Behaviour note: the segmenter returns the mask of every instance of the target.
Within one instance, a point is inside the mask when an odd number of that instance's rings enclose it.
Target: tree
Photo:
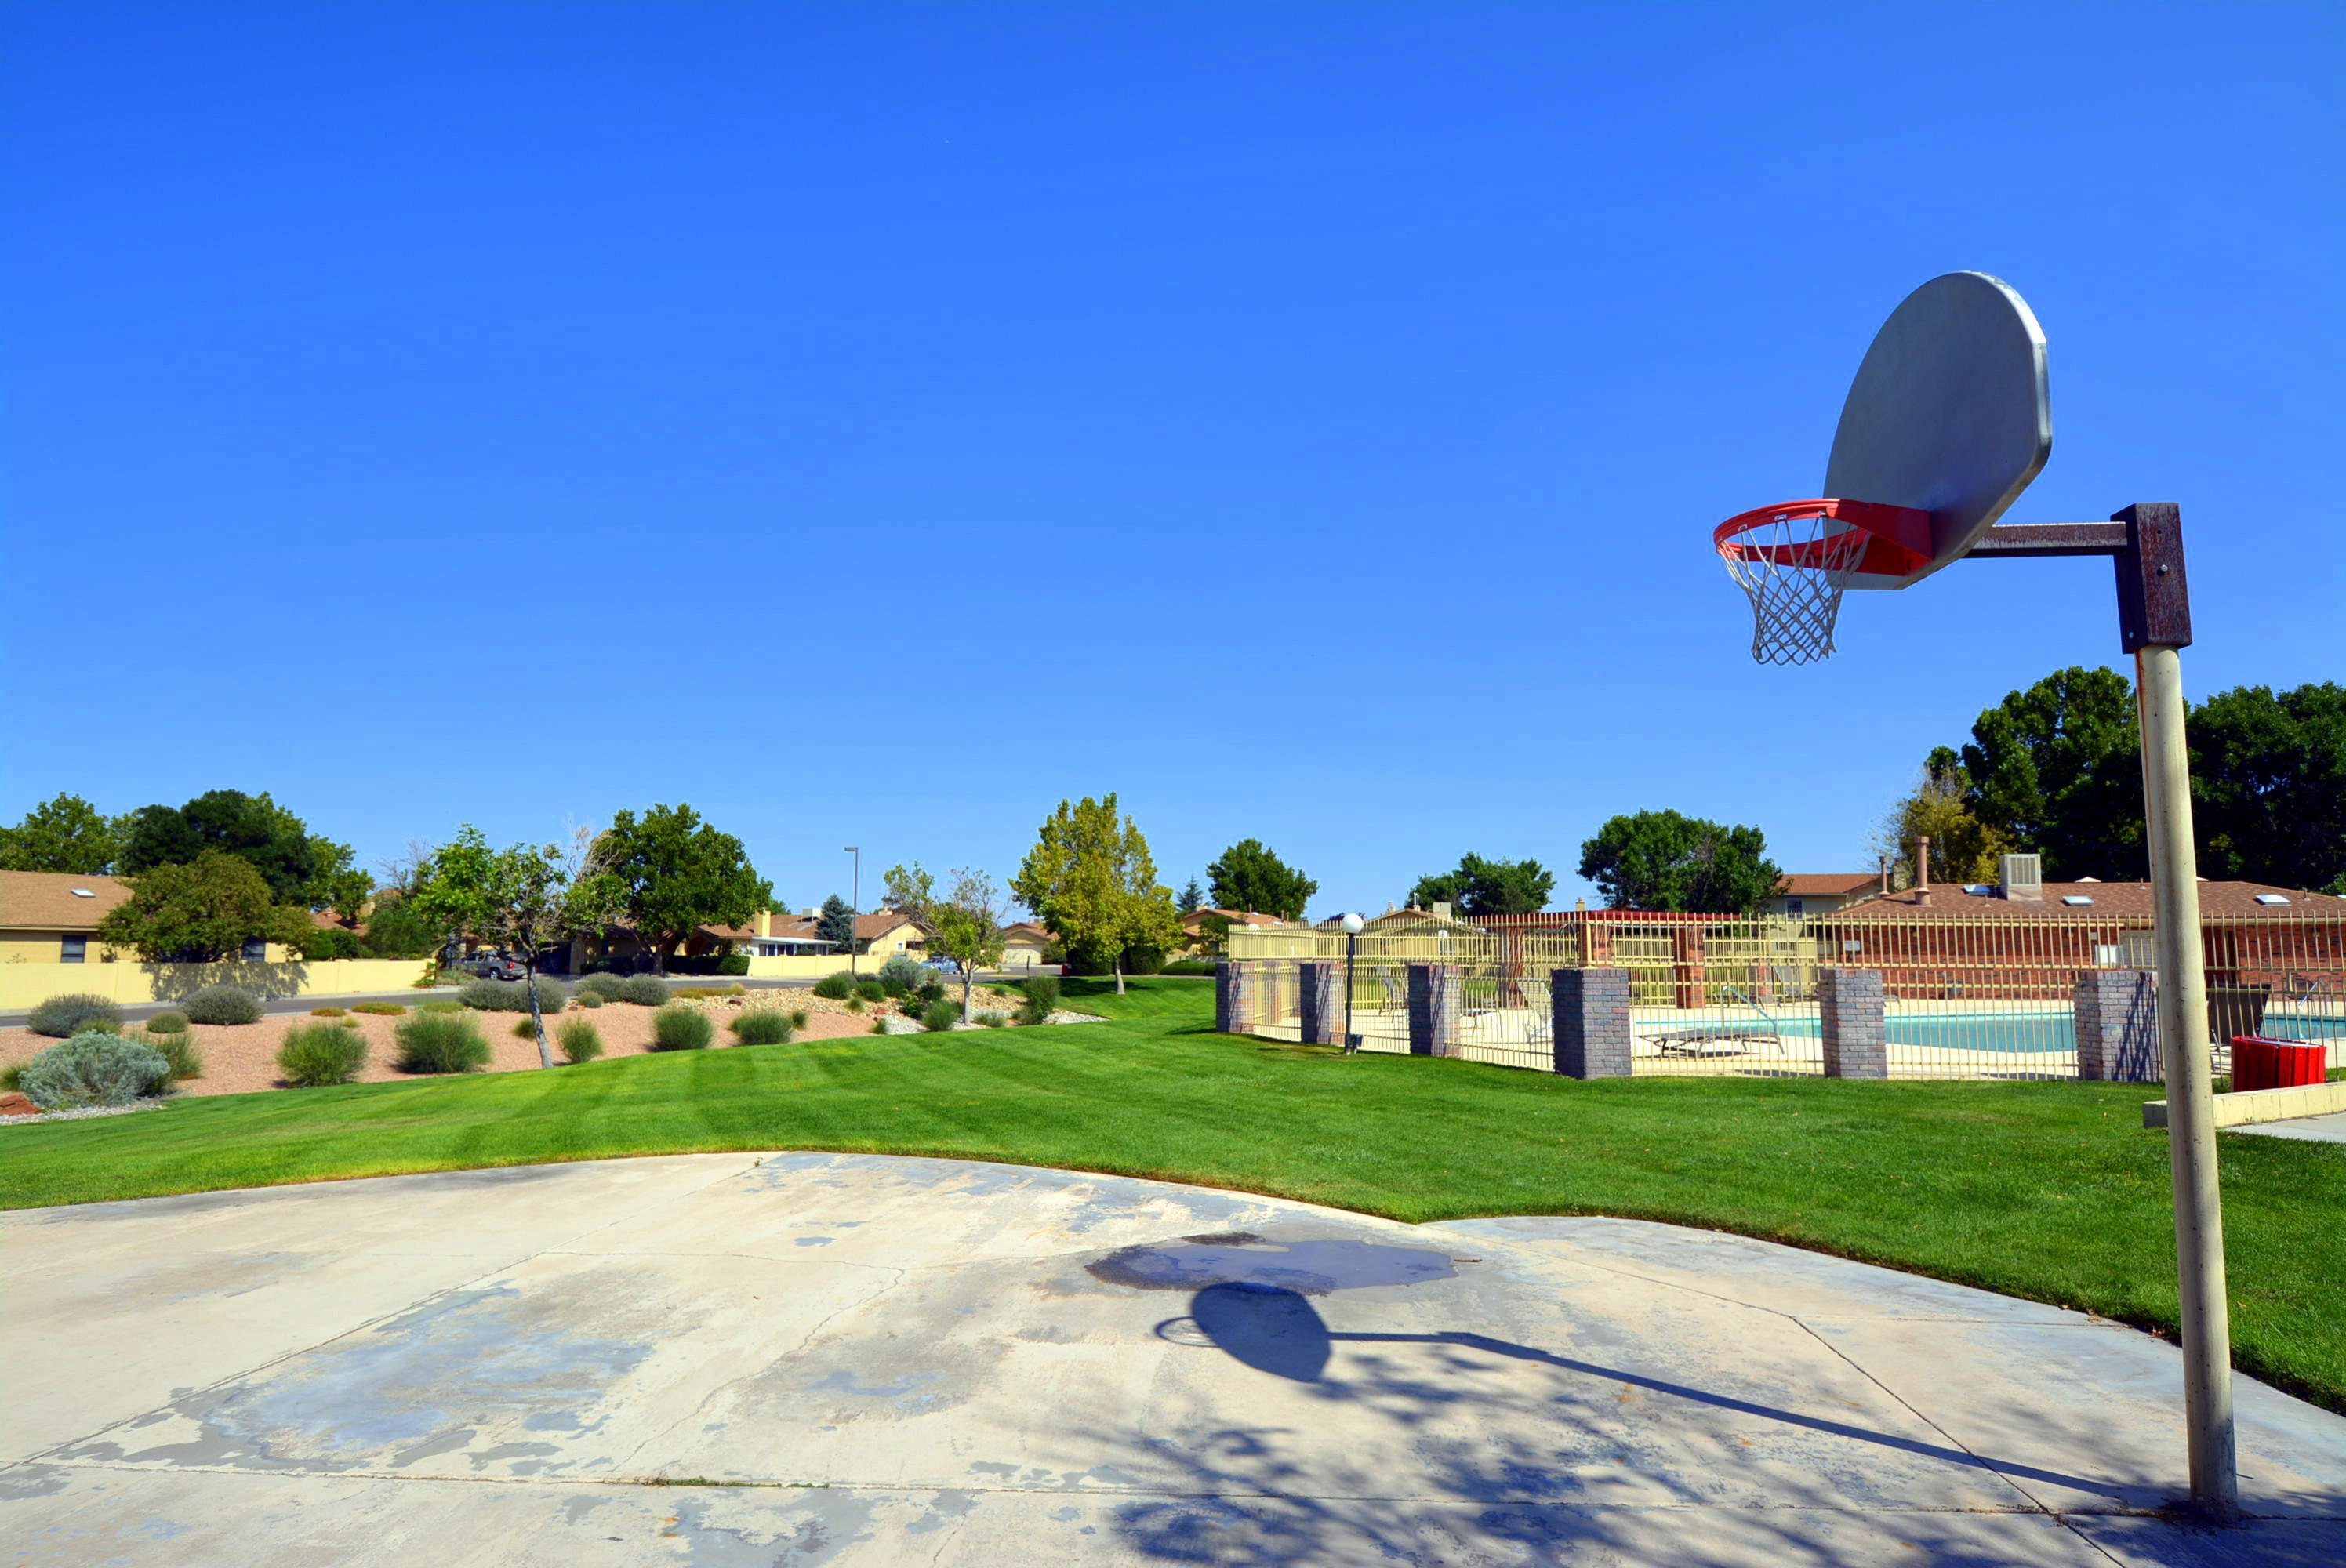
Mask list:
[[[1755,827],[1730,827],[1665,809],[1614,816],[1582,848],[1579,873],[1596,883],[1610,908],[1731,914],[1746,912],[1775,891],[1783,873],[1767,856],[1763,832]]]
[[[1488,859],[1468,852],[1454,871],[1421,877],[1406,901],[1411,907],[1428,910],[1436,902],[1452,904],[1463,916],[1475,917],[1534,912],[1545,907],[1554,889],[1554,876],[1534,859],[1516,861]]]
[[[333,911],[345,926],[355,927],[365,915],[374,897],[374,880],[367,873],[353,867],[337,871],[324,881],[322,903]]]
[[[671,952],[702,925],[744,925],[772,902],[772,888],[750,864],[740,840],[705,823],[688,805],[655,805],[639,819],[632,810],[620,810],[597,842],[597,861],[622,887],[621,906],[627,923],[653,947],[657,970],[664,974]]]
[[[452,841],[437,848],[413,900],[418,916],[432,928],[453,936],[465,935],[511,952],[525,967],[533,1028],[543,1067],[554,1066],[539,1002],[537,962],[542,949],[584,935],[599,935],[625,907],[629,885],[601,864],[599,854],[610,833],[596,836],[582,828],[567,848],[553,844],[492,849],[478,830],[467,823]]]
[[[883,879],[883,901],[887,906],[911,917],[925,928],[932,924],[932,913],[936,903],[933,875],[924,871],[916,860],[909,868],[901,864],[889,869]]]
[[[1060,938],[1071,954],[1112,965],[1118,994],[1125,992],[1124,954],[1132,948],[1168,951],[1179,941],[1180,929],[1168,890],[1157,883],[1154,865],[1145,839],[1130,817],[1119,818],[1113,792],[1098,801],[1087,797],[1074,806],[1063,799],[1054,815],[1044,823],[1011,888],[1015,897]]]
[[[1206,895],[1194,875],[1186,882],[1178,898],[1177,910],[1179,914],[1185,916],[1205,906]]]
[[[832,943],[836,952],[852,952],[855,937],[855,918],[853,910],[846,900],[835,894],[826,898],[821,908],[815,929],[818,939]]]
[[[2106,880],[2138,880],[2148,874],[2136,708],[2130,683],[2114,670],[2072,667],[2056,672],[1980,714],[1960,759],[1967,779],[1964,803],[1983,827],[2042,855],[2045,879],[2068,881],[2088,875]]]
[[[420,911],[413,895],[386,889],[376,896],[366,918],[366,930],[358,939],[361,956],[387,959],[422,959],[435,956],[444,945],[448,933],[435,928]]]
[[[931,901],[927,921],[931,948],[953,959],[961,967],[963,982],[962,1022],[971,1022],[973,990],[978,970],[999,963],[1005,948],[999,893],[990,878],[981,871],[956,870],[944,899]]]
[[[79,796],[63,792],[30,810],[15,827],[0,828],[0,870],[58,872],[94,876],[110,873],[121,851],[121,837],[128,820],[107,818]]]
[[[1979,821],[1967,804],[1969,779],[1954,749],[1938,747],[1931,752],[1912,790],[1894,806],[1877,830],[1874,846],[1891,863],[1894,885],[1904,887],[1915,883],[1914,850],[1920,838],[1927,835],[1931,845],[1930,877],[1939,882],[1994,882],[2001,878],[2001,857],[2016,850],[2012,840]]]
[[[176,808],[150,804],[129,815],[118,863],[122,872],[134,878],[159,865],[189,863],[206,850],[219,850],[247,860],[262,875],[277,902],[311,906],[324,902],[321,880],[350,865],[350,847],[311,834],[302,820],[275,803],[266,792],[253,797],[236,790],[212,790]]]
[[[2261,686],[2220,692],[2190,714],[2188,724],[2200,869],[2208,877],[2338,891],[2346,881],[2346,687],[2324,681],[2276,694]]]
[[[1317,882],[1290,868],[1257,840],[1249,838],[1230,846],[1206,869],[1212,899],[1217,908],[1271,914],[1287,921],[1300,920],[1309,899],[1319,891]]]
[[[187,863],[161,864],[133,879],[131,897],[102,918],[96,930],[109,946],[129,950],[146,962],[215,962],[240,951],[245,942],[254,939],[292,946],[301,944],[313,926],[301,909],[279,902],[259,871],[244,859],[219,850],[204,850]]]
[[[1219,955],[1227,951],[1229,934],[1236,923],[1231,917],[1216,912],[1207,914],[1199,921],[1196,946],[1200,956]]]

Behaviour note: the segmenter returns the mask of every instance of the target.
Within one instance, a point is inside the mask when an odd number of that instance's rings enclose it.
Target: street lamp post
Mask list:
[[[1353,972],[1358,935],[1364,924],[1363,919],[1358,912],[1349,912],[1343,915],[1340,923],[1347,941],[1345,975],[1344,1054],[1352,1054],[1357,1050],[1358,1041],[1352,1028]]]
[[[852,977],[857,973],[855,923],[860,915],[860,846],[846,846],[843,850],[854,857],[851,904],[851,921],[848,942]]]

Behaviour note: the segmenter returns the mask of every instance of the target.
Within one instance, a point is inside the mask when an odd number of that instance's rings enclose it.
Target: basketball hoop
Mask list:
[[[1843,592],[1861,567],[1869,574],[1908,575],[1928,560],[1909,541],[1929,537],[1930,514],[1916,509],[1831,498],[1797,501],[1743,513],[1717,526],[1714,544],[1735,582],[1745,590],[1754,612],[1753,658],[1760,664],[1798,665],[1823,658],[1834,652],[1833,632]]]

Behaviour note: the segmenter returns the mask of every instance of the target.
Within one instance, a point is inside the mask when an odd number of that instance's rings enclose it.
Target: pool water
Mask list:
[[[2076,1051],[2073,1014],[2066,1012],[2017,1012],[2009,1013],[1892,1014],[1886,1019],[1886,1039],[1891,1045],[1955,1051],[2013,1053],[2061,1053]],[[2262,1033],[2269,1037],[2310,1041],[2346,1041],[2346,1017],[2290,1013],[2275,1008],[2266,1013]],[[1741,1034],[1767,1026],[1784,1037],[1819,1038],[1821,1022],[1812,1016],[1775,1020],[1668,1026],[1669,1033]]]

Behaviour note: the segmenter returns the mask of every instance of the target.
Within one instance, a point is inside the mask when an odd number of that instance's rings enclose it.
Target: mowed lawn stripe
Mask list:
[[[1647,1078],[1585,1083],[1459,1062],[1338,1053],[1212,1034],[1209,982],[1137,980],[1125,998],[1077,983],[1069,1004],[1112,1015],[1109,1023],[1075,1027],[869,1037],[617,1059],[555,1070],[189,1100],[159,1113],[0,1129],[0,1204],[13,1208],[350,1176],[609,1156],[745,1149],[840,1149],[996,1159],[1187,1181],[1290,1197],[1414,1221],[1497,1214],[1606,1214],[1705,1226],[1816,1248],[2086,1310],[2171,1334],[2176,1312],[2165,1135],[2139,1126],[2145,1085]],[[2243,1368],[2346,1410],[2346,1149],[2237,1135],[2221,1139],[2237,1358]]]

